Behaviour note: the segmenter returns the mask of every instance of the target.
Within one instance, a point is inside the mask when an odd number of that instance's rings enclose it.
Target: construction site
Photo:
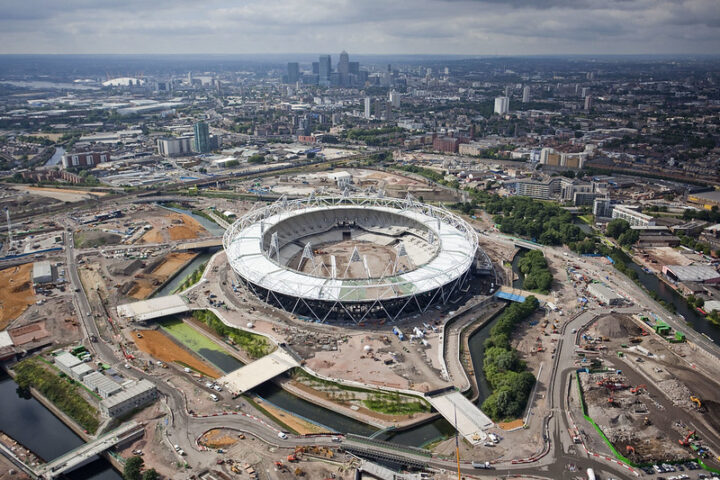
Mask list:
[[[610,314],[598,318],[586,329],[578,333],[581,341],[576,351],[579,383],[571,389],[571,398],[576,408],[574,415],[591,419],[602,433],[601,436],[576,431],[594,452],[606,450],[602,436],[606,437],[618,455],[639,466],[670,462],[685,462],[698,459],[716,467],[720,444],[717,416],[718,387],[716,379],[702,374],[703,364],[694,363],[685,352],[693,347],[687,344],[682,332],[671,331],[667,325],[651,316]]]

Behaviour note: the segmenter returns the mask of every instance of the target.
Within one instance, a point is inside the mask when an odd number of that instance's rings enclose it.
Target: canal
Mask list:
[[[640,266],[633,262],[630,258],[623,254],[626,265],[637,273],[639,282],[649,291],[656,293],[659,298],[673,305],[678,313],[684,317],[686,324],[698,332],[706,335],[716,343],[720,343],[720,327],[713,324],[706,319],[696,311],[688,306],[684,298],[672,288],[662,281],[657,278],[654,274],[645,272]]]
[[[46,461],[52,460],[65,453],[83,444],[83,440],[78,436],[33,397],[26,399],[19,396],[17,392],[17,385],[13,380],[4,370],[0,370],[0,405],[2,405],[2,414],[0,414],[0,430],[12,437]],[[73,480],[122,480],[121,476],[106,460],[97,456],[97,460],[66,474],[66,478]]]
[[[55,146],[56,149],[54,153],[50,159],[46,162],[45,166],[52,166],[59,165],[65,152],[64,148],[60,146]]]
[[[221,235],[225,232],[225,229],[214,222],[202,216],[197,215],[189,210],[185,209],[177,208],[173,207],[165,206],[161,204],[160,206],[175,212],[187,215],[193,218],[199,222],[210,234],[214,236]]]
[[[173,277],[156,292],[151,297],[158,297],[171,295],[176,288],[183,283],[186,277],[191,274],[204,263],[207,263],[212,256],[219,250],[217,248],[201,253]]]

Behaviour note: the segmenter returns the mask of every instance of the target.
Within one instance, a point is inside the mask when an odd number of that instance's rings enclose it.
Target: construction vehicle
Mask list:
[[[287,462],[297,462],[298,460],[298,459],[295,454],[291,454],[287,456],[286,459]]]
[[[631,455],[635,455],[636,452],[634,447],[630,445],[627,445],[626,448],[626,454]]]
[[[301,469],[299,467],[294,470],[294,475],[300,477],[305,475],[305,472]]]
[[[644,384],[642,384],[630,389],[630,392],[634,394],[638,394],[642,389],[646,389],[646,385]]]
[[[648,417],[646,417],[648,416],[644,417],[644,422],[643,420],[644,425],[648,426],[652,424],[652,423]]]
[[[597,385],[604,387],[609,390],[614,391],[625,389],[630,387],[628,385],[608,378],[597,382]]]
[[[678,441],[680,445],[686,447],[690,446],[690,440],[694,438],[696,433],[695,429],[694,431],[689,432],[685,438]]]
[[[698,409],[702,408],[702,403],[698,397],[691,395],[690,398],[691,402],[693,402],[697,404]]]

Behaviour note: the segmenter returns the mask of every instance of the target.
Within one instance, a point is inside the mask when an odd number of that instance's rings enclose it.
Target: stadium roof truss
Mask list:
[[[312,196],[290,201],[284,196],[272,204],[254,210],[241,217],[226,230],[223,241],[230,265],[245,285],[264,301],[294,314],[308,316],[320,322],[343,318],[359,323],[370,317],[381,317],[393,320],[403,315],[418,311],[423,312],[435,304],[448,301],[458,289],[466,290],[468,276],[474,261],[478,243],[477,233],[467,222],[446,209],[419,202],[409,195],[403,199],[388,198],[383,196]],[[295,270],[280,263],[278,231],[286,220],[318,212],[328,212],[321,217],[357,212],[358,209],[367,210],[367,215],[400,216],[396,219],[426,228],[424,240],[437,247],[430,261],[405,272],[396,272],[397,266],[375,278],[353,279],[315,276]],[[404,244],[398,243],[397,255],[406,254]],[[303,238],[299,233],[293,238]]]

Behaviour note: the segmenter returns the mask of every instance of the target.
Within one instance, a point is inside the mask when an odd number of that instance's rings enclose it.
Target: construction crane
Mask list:
[[[694,430],[690,432],[689,432],[685,438],[681,440],[678,440],[679,444],[682,446],[686,447],[690,445],[690,440],[695,437],[696,431]]]

